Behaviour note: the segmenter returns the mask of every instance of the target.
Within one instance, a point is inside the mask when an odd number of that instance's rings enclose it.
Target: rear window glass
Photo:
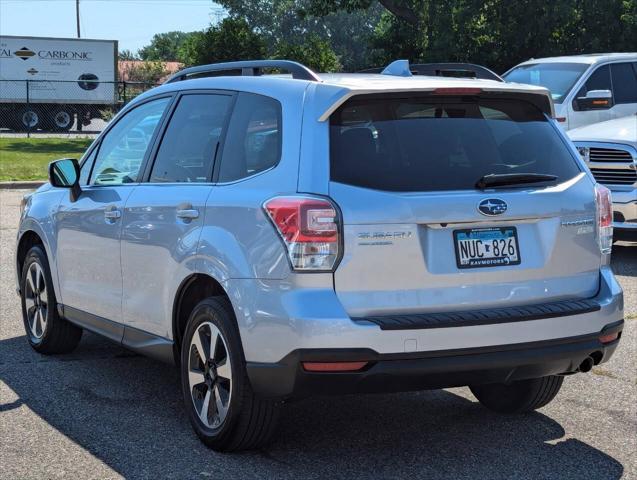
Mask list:
[[[281,157],[281,107],[278,101],[268,97],[249,93],[240,93],[232,114],[222,154],[218,178],[218,182],[228,182],[245,178],[275,166]]]
[[[571,154],[543,113],[531,104],[519,101],[476,99],[467,100],[442,97],[436,100],[429,97],[383,99],[359,97],[349,101],[333,114],[330,121],[330,168],[332,181],[373,189],[393,191],[430,191],[474,189],[477,181],[486,174],[526,173],[555,175],[560,183],[577,175],[580,171]]]

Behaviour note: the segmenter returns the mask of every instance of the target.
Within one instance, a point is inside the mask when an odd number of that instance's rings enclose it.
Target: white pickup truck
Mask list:
[[[556,118],[565,131],[590,124],[597,123],[637,113],[637,53],[607,53],[531,59],[516,66],[502,76],[508,82],[523,83],[544,86],[550,91],[555,105]]]
[[[614,239],[637,242],[637,113],[628,116],[571,130],[567,132],[589,167],[596,180],[609,188],[612,192],[614,219]]]

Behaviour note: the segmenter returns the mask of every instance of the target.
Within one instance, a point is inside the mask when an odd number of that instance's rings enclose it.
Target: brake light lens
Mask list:
[[[279,233],[286,247],[289,259],[293,269],[303,271],[332,271],[339,257],[340,239],[338,210],[329,200],[315,197],[295,196],[288,197],[276,197],[265,202],[264,209]]]
[[[303,362],[303,367],[305,371],[312,372],[347,372],[358,371],[364,368],[369,362],[365,361],[355,361],[351,362]]]
[[[595,187],[597,211],[598,241],[601,254],[610,254],[612,249],[613,235],[613,231],[612,222],[613,218],[611,193],[609,189],[600,184],[596,184]]]
[[[481,88],[450,87],[443,87],[434,89],[433,93],[436,95],[477,95],[483,92]]]
[[[614,332],[616,333],[607,334],[599,337],[600,342],[604,344],[610,343],[618,339],[619,335],[619,332]]]

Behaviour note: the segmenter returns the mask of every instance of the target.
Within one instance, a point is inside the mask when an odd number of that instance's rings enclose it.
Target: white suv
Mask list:
[[[555,104],[556,118],[566,130],[625,116],[637,113],[637,53],[612,53],[557,57],[529,60],[518,65],[502,75],[507,82],[523,83],[543,86],[549,89]]]

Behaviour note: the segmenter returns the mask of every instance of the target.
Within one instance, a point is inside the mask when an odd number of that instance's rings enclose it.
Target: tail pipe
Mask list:
[[[588,356],[588,357],[584,359],[578,368],[579,372],[586,373],[591,371],[594,365],[594,359],[590,356]]]

